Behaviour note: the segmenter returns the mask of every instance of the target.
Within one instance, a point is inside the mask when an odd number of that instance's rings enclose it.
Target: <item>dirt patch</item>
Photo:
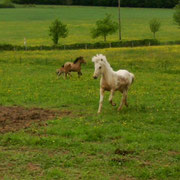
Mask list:
[[[180,152],[176,151],[169,151],[168,154],[172,156],[175,156],[180,155]]]
[[[34,123],[38,123],[39,125],[43,125],[48,120],[54,119],[56,118],[70,115],[72,113],[69,111],[62,111],[64,112],[59,111],[46,109],[38,108],[33,108],[15,107],[8,107],[0,106],[0,133],[12,132],[20,130],[20,129],[29,127],[30,125]]]
[[[134,151],[130,151],[126,150],[117,149],[115,150],[115,154],[116,154],[124,156],[131,154],[134,154],[136,152]]]
[[[31,163],[28,163],[27,165],[27,169],[31,171],[31,172],[34,171],[41,171],[40,165]]]

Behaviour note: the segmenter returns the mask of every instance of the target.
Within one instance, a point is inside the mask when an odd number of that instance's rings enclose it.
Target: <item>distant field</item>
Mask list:
[[[180,111],[179,96],[180,88],[179,84],[180,62],[180,46],[166,46],[162,47],[130,48],[94,50],[62,51],[1,52],[0,61],[0,104],[3,106],[13,106],[38,107],[48,109],[55,109],[73,112],[69,116],[61,118],[55,118],[47,122],[46,126],[40,126],[34,125],[27,129],[23,129],[17,132],[13,133],[0,134],[0,179],[92,179],[96,180],[123,179],[141,179],[178,180],[180,169],[179,161],[180,157],[180,148],[179,123]],[[135,74],[136,79],[129,92],[129,108],[124,108],[121,112],[117,113],[117,107],[112,107],[108,101],[108,93],[105,94],[102,115],[96,115],[99,99],[99,81],[92,78],[94,66],[90,58],[97,53],[102,53],[106,55],[110,63],[115,70],[122,69],[127,69]],[[63,78],[57,79],[55,70],[68,60],[72,60],[81,55],[85,57],[87,64],[82,67],[83,76],[78,80],[76,73],[71,79],[65,80]],[[118,105],[120,102],[120,94],[116,93],[114,100]],[[0,123],[0,127],[3,128],[3,123]]]
[[[14,44],[23,45],[23,41],[24,37],[26,37],[28,45],[51,45],[52,43],[48,35],[48,28],[51,23],[55,18],[59,18],[63,22],[68,24],[69,32],[69,37],[59,41],[63,44],[68,44],[86,42],[95,42],[104,40],[100,38],[96,39],[92,39],[90,36],[90,30],[93,26],[97,20],[103,18],[106,13],[113,14],[114,20],[117,20],[118,15],[117,12],[117,8],[105,7],[78,7],[56,6],[38,6],[34,8],[21,8],[21,7],[14,9],[0,9],[0,37],[1,43],[7,43]],[[124,40],[141,39],[148,38],[152,38],[152,35],[149,29],[149,20],[153,18],[159,18],[162,23],[161,31],[157,34],[157,38],[163,42],[167,41],[171,41],[180,40],[179,30],[173,22],[172,16],[174,11],[171,9],[154,9],[132,8],[122,8],[122,36]],[[118,33],[107,38],[110,41],[116,41],[118,38]]]

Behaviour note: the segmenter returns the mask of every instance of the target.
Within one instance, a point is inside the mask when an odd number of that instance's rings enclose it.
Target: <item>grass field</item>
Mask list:
[[[38,6],[34,8],[27,8],[19,7],[15,9],[0,9],[0,35],[1,43],[7,43],[14,44],[23,45],[25,36],[27,40],[27,45],[31,46],[34,45],[50,45],[52,44],[51,40],[48,35],[49,26],[54,19],[58,18],[65,23],[68,24],[69,32],[69,37],[65,39],[60,40],[61,44],[81,43],[96,42],[103,41],[104,38],[92,39],[90,35],[90,29],[94,26],[96,21],[104,17],[107,12],[113,15],[114,20],[117,20],[118,15],[117,8],[105,7],[84,7],[50,6]],[[180,40],[179,31],[178,27],[173,23],[173,14],[174,10],[170,9],[154,9],[132,8],[122,8],[122,36],[123,40],[129,40],[140,39],[153,38],[153,36],[149,29],[149,21],[153,18],[159,18],[162,24],[160,32],[157,33],[157,39],[164,42],[171,41]],[[118,41],[118,33],[107,38],[107,40],[112,41]]]
[[[13,133],[0,134],[0,178],[8,179],[104,179],[145,179],[174,180],[179,179],[180,166],[179,162],[180,158],[179,127],[180,108],[179,97],[180,88],[179,84],[180,62],[180,46],[165,46],[159,47],[110,49],[97,50],[65,51],[1,52],[0,63],[0,103],[4,106],[10,106],[15,105],[29,107],[39,107],[49,109],[58,109],[72,112],[71,116],[56,119],[48,121],[46,126],[39,127],[35,124],[29,128]],[[135,74],[136,78],[135,82],[129,92],[129,108],[124,108],[121,112],[117,113],[117,107],[112,107],[108,102],[108,92],[105,99],[101,116],[96,114],[98,106],[99,96],[99,81],[92,78],[94,68],[90,58],[97,53],[101,53],[105,54],[114,69],[127,69]],[[54,71],[66,61],[81,55],[85,57],[87,64],[82,67],[83,75],[81,79],[77,79],[77,74],[73,74],[72,79],[64,80],[63,78],[57,79]],[[120,103],[121,94],[117,93],[114,98],[115,103]],[[130,152],[126,154],[117,153],[118,150]]]

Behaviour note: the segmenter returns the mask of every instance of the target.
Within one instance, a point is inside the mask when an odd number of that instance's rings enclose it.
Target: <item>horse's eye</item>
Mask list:
[[[101,66],[98,68],[101,69]]]
[[[103,59],[100,60],[103,61]]]

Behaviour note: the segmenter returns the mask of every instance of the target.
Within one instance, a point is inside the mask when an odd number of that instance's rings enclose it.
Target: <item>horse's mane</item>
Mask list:
[[[80,57],[76,58],[74,62],[72,63],[76,64],[80,59],[82,59],[81,55]]]
[[[98,54],[92,58],[92,62],[94,62],[103,61],[105,66],[110,69],[113,70],[111,66],[107,60],[106,56],[105,56],[102,54]]]

